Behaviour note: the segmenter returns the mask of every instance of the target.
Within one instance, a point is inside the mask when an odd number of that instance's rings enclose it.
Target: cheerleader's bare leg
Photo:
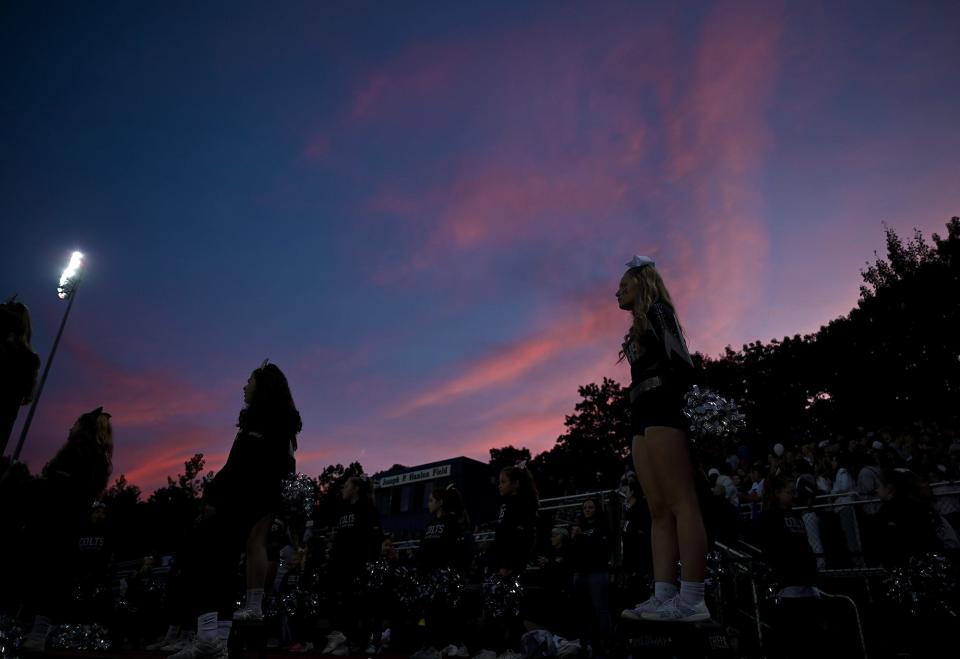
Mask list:
[[[657,474],[654,461],[650,453],[650,444],[643,434],[633,437],[632,454],[635,469],[646,499],[651,516],[651,545],[655,582],[662,584],[675,584],[678,578],[677,565],[680,558],[678,546],[677,525],[673,510],[667,501],[666,496]]]
[[[676,536],[682,568],[682,580],[702,582],[704,578],[707,544],[705,529],[694,482],[692,464],[689,451],[686,433],[680,429],[664,426],[646,427],[645,438],[646,448],[653,474],[664,503],[672,513],[676,527]]]

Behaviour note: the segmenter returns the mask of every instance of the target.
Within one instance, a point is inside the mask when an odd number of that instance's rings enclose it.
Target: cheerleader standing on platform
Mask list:
[[[349,643],[359,644],[365,637],[361,628],[362,616],[362,602],[357,589],[357,582],[364,573],[367,561],[375,561],[380,552],[383,537],[379,517],[373,498],[373,485],[368,478],[355,476],[348,479],[343,487],[340,511],[336,520],[328,570],[331,588],[336,604],[334,619],[335,630],[328,635],[328,642],[322,654],[345,655],[349,653]]]
[[[204,488],[203,513],[181,553],[179,601],[178,605],[198,612],[196,639],[169,659],[225,658],[232,621],[262,621],[262,600],[268,572],[267,536],[273,516],[281,504],[283,479],[295,470],[296,435],[303,427],[286,378],[278,367],[266,361],[253,371],[243,389],[245,406],[240,413],[237,425],[239,429],[224,466]],[[244,547],[246,552],[246,599],[243,608],[230,615],[236,560]],[[172,625],[168,637],[175,632]]]
[[[286,377],[276,365],[265,363],[254,371],[244,388],[245,408],[241,411],[238,426],[240,430],[224,466],[207,488],[205,503],[215,509],[230,510],[240,528],[246,529],[246,604],[233,614],[233,619],[240,621],[262,621],[262,603],[268,570],[268,535],[274,515],[281,508],[282,480],[295,471],[296,436],[302,428],[301,418],[294,404]]]
[[[635,256],[621,280],[616,295],[620,309],[631,312],[633,321],[622,348],[621,357],[629,361],[631,372],[630,402],[634,426],[632,452],[635,468],[647,500],[652,520],[651,539],[655,582],[653,595],[645,602],[623,612],[624,619],[693,622],[711,618],[704,600],[704,580],[707,543],[705,530],[695,486],[687,432],[688,422],[683,413],[684,395],[692,381],[693,364],[671,298],[653,261],[647,257]],[[679,592],[676,586],[678,559],[683,565]]]

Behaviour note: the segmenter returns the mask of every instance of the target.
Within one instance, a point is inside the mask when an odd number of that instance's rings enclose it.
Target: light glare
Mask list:
[[[70,262],[62,274],[58,286],[58,295],[61,299],[65,299],[70,296],[76,284],[81,267],[82,269],[84,255],[78,251],[74,251],[71,256]]]

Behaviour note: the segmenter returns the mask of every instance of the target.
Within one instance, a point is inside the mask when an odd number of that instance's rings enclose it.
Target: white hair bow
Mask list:
[[[642,267],[647,265],[654,266],[655,262],[650,258],[646,256],[635,255],[631,261],[625,265],[630,269]]]

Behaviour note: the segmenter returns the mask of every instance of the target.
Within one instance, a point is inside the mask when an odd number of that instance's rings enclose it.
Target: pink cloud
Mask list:
[[[473,109],[463,112],[463,126],[504,126],[479,151],[452,161],[450,174],[414,188],[386,178],[366,207],[401,217],[421,239],[408,253],[407,264],[373,276],[379,284],[399,283],[405,274],[451,270],[461,257],[481,261],[499,252],[531,246],[565,260],[580,258],[584,245],[623,243],[623,253],[657,250],[680,304],[693,310],[692,322],[699,348],[715,353],[729,342],[738,320],[755,303],[768,265],[769,240],[760,190],[765,159],[774,142],[766,118],[779,66],[778,47],[784,25],[780,3],[763,3],[756,6],[720,5],[705,18],[693,51],[681,52],[670,35],[680,31],[677,22],[668,22],[644,37],[621,30],[618,24],[599,25],[589,33],[571,33],[568,23],[548,21],[495,37],[485,35],[452,43],[409,48],[371,77],[356,98],[367,121],[399,116],[419,122],[456,102]],[[530,344],[531,354],[548,347]]]
[[[531,334],[510,344],[502,346],[462,368],[453,367],[455,374],[436,385],[395,406],[393,415],[404,416],[424,408],[445,404],[452,400],[496,386],[515,384],[539,366],[575,352],[585,345],[595,345],[599,339],[609,338],[612,329],[622,323],[624,314],[616,309],[612,294],[602,295],[598,293],[586,296],[561,316],[546,323],[546,329]]]

